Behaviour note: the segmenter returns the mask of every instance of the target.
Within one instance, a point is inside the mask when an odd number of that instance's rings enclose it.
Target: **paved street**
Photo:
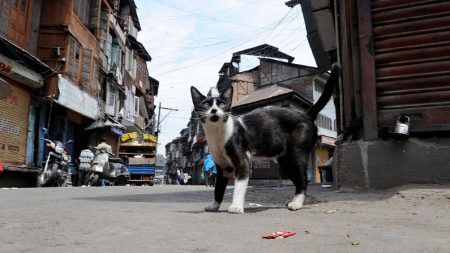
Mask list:
[[[153,187],[53,188],[15,189],[0,189],[0,252],[216,252],[450,252],[450,186],[431,186],[405,187],[384,191],[357,192],[342,190],[337,191],[318,187],[312,187],[304,209],[293,213],[284,207],[284,203],[292,194],[293,186],[274,187],[262,186],[249,187],[244,215],[232,215],[225,212],[230,203],[232,187],[227,191],[224,205],[218,213],[207,213],[202,211],[213,195],[212,189],[201,186],[163,186],[157,185]],[[274,240],[261,239],[261,235],[281,229],[296,232],[295,236],[284,239]],[[256,203],[263,206],[249,206],[249,203]]]

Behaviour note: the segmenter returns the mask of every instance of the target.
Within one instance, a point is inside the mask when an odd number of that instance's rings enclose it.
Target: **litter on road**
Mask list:
[[[263,235],[262,238],[267,239],[284,239],[284,238],[292,236],[296,234],[295,232],[291,232],[280,230],[275,232]]]

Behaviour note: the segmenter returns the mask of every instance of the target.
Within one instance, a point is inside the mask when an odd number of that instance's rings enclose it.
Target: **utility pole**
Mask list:
[[[156,131],[159,135],[160,129],[160,125],[162,121],[164,121],[165,117],[166,119],[168,115],[173,111],[178,111],[178,109],[162,107],[161,104],[161,102],[159,102],[158,116],[157,127]],[[160,119],[161,113],[161,109],[167,110],[169,111],[167,115],[161,120]]]

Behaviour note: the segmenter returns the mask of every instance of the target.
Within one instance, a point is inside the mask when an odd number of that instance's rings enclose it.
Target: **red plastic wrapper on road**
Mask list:
[[[292,236],[296,234],[295,232],[291,232],[280,230],[275,232],[263,235],[262,238],[267,239],[280,239]]]

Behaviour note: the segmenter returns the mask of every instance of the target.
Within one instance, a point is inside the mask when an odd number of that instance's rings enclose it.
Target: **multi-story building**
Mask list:
[[[22,68],[20,73],[28,73],[25,77],[15,74],[15,79],[20,79],[28,88],[16,89],[17,84],[8,77],[3,78],[13,92],[10,96],[0,102],[9,104],[12,98],[23,110],[20,115],[24,115],[20,125],[13,124],[6,111],[0,114],[9,128],[20,129],[9,145],[13,147],[12,142],[21,143],[22,147],[15,158],[16,163],[32,166],[39,166],[44,159],[45,153],[40,128],[45,127],[49,129],[49,138],[60,141],[75,140],[67,148],[71,157],[77,157],[81,149],[95,144],[102,137],[113,147],[113,152],[118,153],[119,137],[126,131],[153,133],[152,121],[154,112],[153,96],[157,94],[158,81],[148,76],[147,62],[151,61],[151,57],[136,37],[141,29],[134,0],[26,0],[14,1],[6,0],[0,2],[1,12],[0,27],[2,54],[13,55],[20,59],[11,59],[15,64],[9,72],[9,65],[5,65],[3,73],[15,73],[18,61],[27,69]],[[0,156],[2,162],[7,159]]]
[[[38,98],[40,89],[56,71],[37,58],[37,47],[40,12],[41,1],[28,1],[24,0],[16,1],[5,0],[0,2],[0,162],[3,166],[5,171],[0,177],[0,186],[26,186],[35,183],[37,169],[30,168],[37,166],[34,160],[35,144],[39,138],[35,131],[36,124],[40,116],[35,107],[42,100]]]

